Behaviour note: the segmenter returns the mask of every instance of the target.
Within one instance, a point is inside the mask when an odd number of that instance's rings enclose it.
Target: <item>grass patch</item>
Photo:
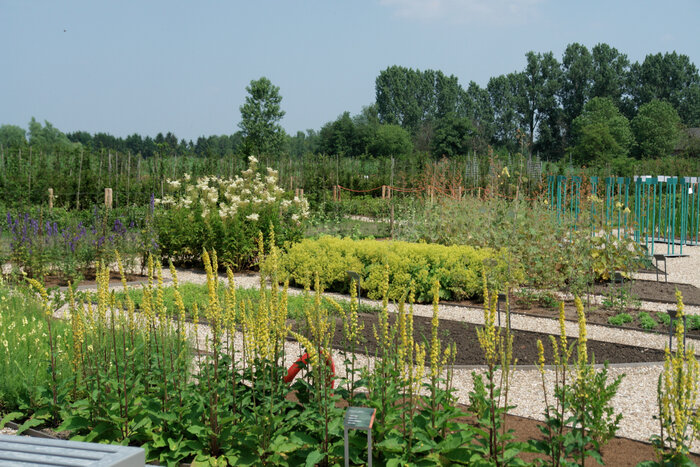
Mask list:
[[[178,287],[189,317],[196,303],[201,315],[209,302],[207,285],[203,284],[184,283]],[[288,299],[288,314],[291,319],[303,318],[304,305],[314,300],[314,296],[294,295],[289,294]],[[249,301],[255,306],[260,300],[260,290],[251,288],[236,288],[236,295],[237,301]],[[167,310],[175,310],[174,287],[163,287],[163,299]],[[133,288],[128,291],[136,307],[140,309],[143,299],[143,288]],[[379,308],[361,304],[358,311],[364,313],[373,313],[378,312]],[[331,313],[336,313],[335,308],[328,299],[322,297],[322,306],[326,307]],[[350,302],[346,300],[335,300],[346,313],[350,307]],[[126,296],[124,291],[115,292],[116,301],[126,302]],[[224,304],[225,287],[219,287],[218,294],[220,303]],[[268,289],[267,294],[271,293]]]

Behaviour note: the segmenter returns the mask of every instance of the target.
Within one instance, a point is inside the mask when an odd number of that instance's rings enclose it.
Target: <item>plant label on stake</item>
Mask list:
[[[349,450],[348,429],[354,429],[365,430],[367,433],[368,451],[368,459],[367,463],[368,467],[372,467],[372,428],[376,413],[376,409],[364,407],[348,407],[344,419],[344,438],[345,460],[345,466],[349,467]]]

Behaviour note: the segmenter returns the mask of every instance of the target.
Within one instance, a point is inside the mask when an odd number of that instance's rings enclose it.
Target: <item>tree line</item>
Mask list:
[[[306,154],[356,158],[387,157],[402,159],[413,157],[451,158],[471,154],[484,155],[490,148],[503,153],[535,154],[549,161],[566,160],[580,164],[623,169],[631,160],[660,157],[680,151],[688,155],[698,155],[698,146],[683,140],[683,128],[700,126],[700,78],[696,67],[687,56],[675,52],[650,54],[641,62],[631,63],[626,55],[605,43],[598,44],[590,50],[579,43],[568,44],[560,61],[550,52],[540,53],[528,52],[524,69],[491,78],[483,88],[472,80],[464,87],[456,76],[433,70],[417,70],[400,66],[391,66],[380,72],[375,81],[376,99],[355,116],[346,111],[317,130],[309,129],[289,136],[279,124],[284,115],[281,92],[266,77],[251,81],[245,103],[241,107],[239,130],[229,135],[200,136],[196,141],[181,139],[171,132],[152,137],[133,134],[123,138],[104,133],[75,132],[64,134],[47,122],[43,125],[32,118],[27,131],[16,125],[0,125],[0,149],[11,151],[30,146],[39,152],[115,152],[149,159],[157,156],[211,158],[255,154],[275,158],[298,158]]]

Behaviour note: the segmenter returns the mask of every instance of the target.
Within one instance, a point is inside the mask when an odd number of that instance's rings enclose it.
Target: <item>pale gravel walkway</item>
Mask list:
[[[700,246],[693,246],[683,245],[683,257],[670,257],[666,259],[668,278],[668,282],[673,282],[690,284],[700,288]],[[667,254],[667,248],[665,243],[654,243],[654,254]],[[639,273],[634,275],[635,278],[646,280],[656,280],[656,274]],[[678,254],[680,245],[675,245],[675,253]]]

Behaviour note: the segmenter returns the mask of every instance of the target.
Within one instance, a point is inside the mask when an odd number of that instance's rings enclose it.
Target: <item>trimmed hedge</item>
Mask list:
[[[478,249],[467,246],[454,246],[396,241],[360,240],[324,236],[318,239],[305,239],[291,247],[280,259],[280,271],[294,284],[301,286],[312,286],[314,279],[314,273],[318,273],[321,286],[326,290],[344,293],[349,292],[350,283],[346,271],[356,271],[362,276],[362,290],[370,298],[379,300],[382,296],[382,287],[385,265],[389,265],[389,299],[398,300],[407,293],[412,280],[415,285],[416,301],[429,303],[432,299],[430,292],[435,279],[440,281],[440,298],[444,300],[457,300],[482,297],[483,293],[483,277],[484,263],[488,264],[488,282],[491,289],[503,290],[507,277],[508,269],[504,250],[497,251],[489,248]],[[521,269],[510,270],[512,285],[522,281],[523,273]]]

